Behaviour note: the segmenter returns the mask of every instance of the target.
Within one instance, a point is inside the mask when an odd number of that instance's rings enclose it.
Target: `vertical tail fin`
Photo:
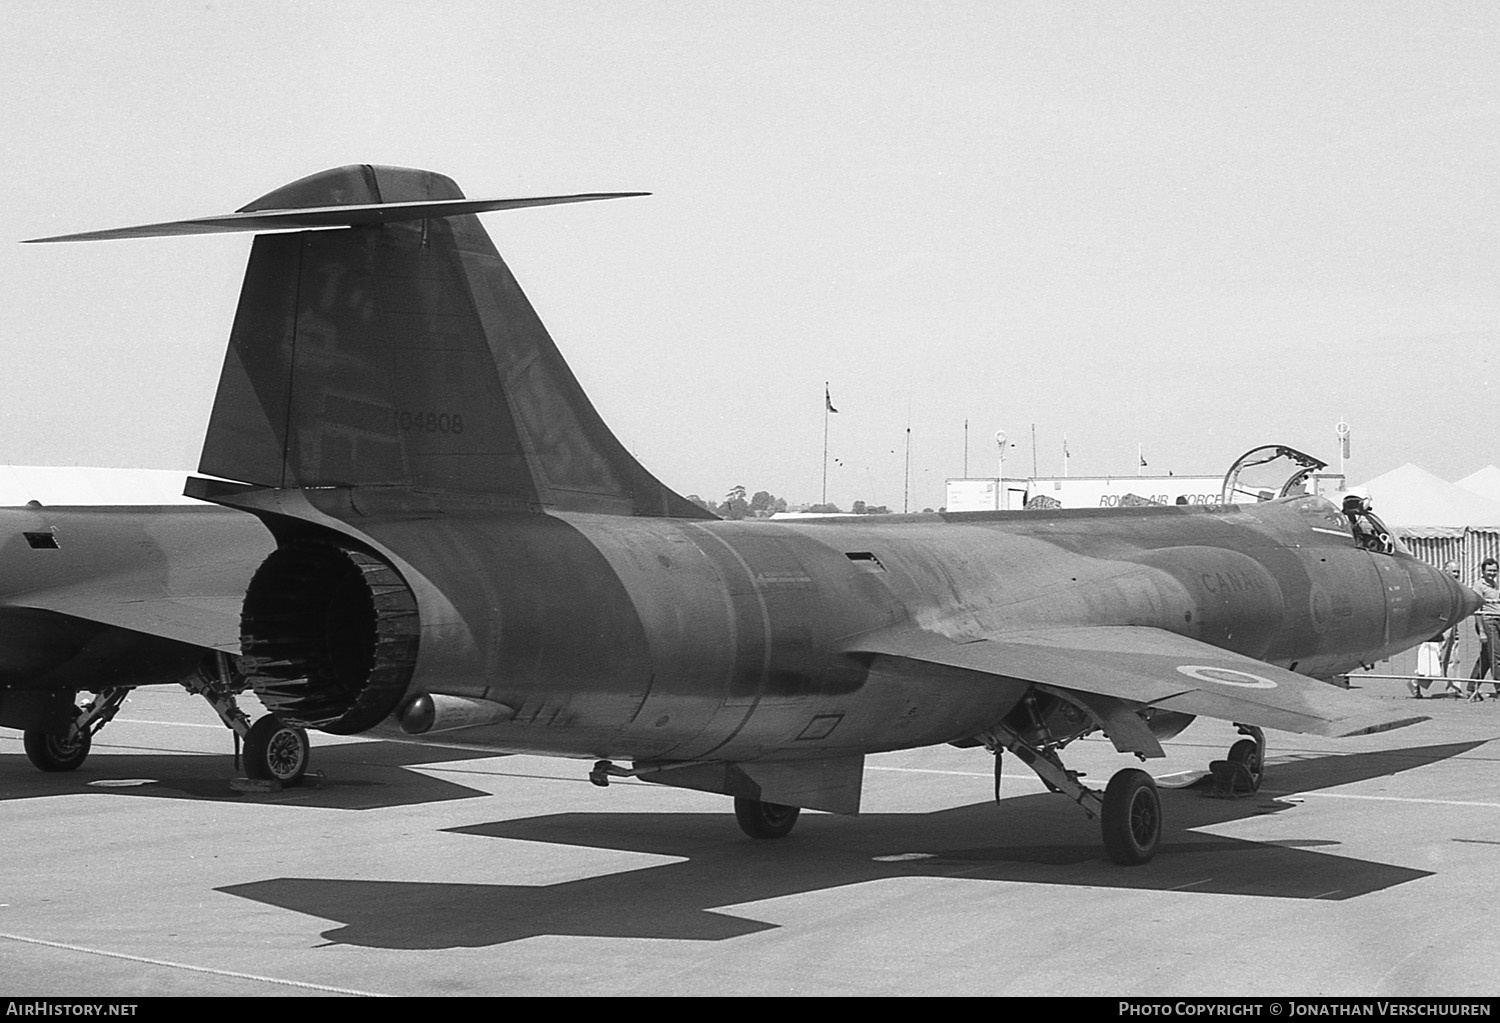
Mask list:
[[[232,217],[355,206],[391,210],[331,221],[360,224],[347,229],[258,236],[254,243],[200,464],[205,473],[271,487],[393,487],[484,496],[534,508],[685,517],[711,517],[655,479],[627,452],[599,417],[476,217],[469,213],[410,219],[414,203],[427,212],[464,197],[450,179],[424,170],[358,165],[315,174],[270,193]]]

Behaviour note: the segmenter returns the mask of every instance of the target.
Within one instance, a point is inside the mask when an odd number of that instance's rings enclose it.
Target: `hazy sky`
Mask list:
[[[14,245],[22,238],[228,212],[285,182],[328,167],[364,162],[426,167],[450,175],[473,198],[645,189],[651,198],[487,215],[483,220],[602,415],[645,465],[676,490],[720,498],[735,483],[805,502],[821,495],[824,380],[840,413],[830,419],[829,500],[902,506],[906,428],[911,427],[912,508],[942,504],[944,479],[964,471],[964,419],[970,421],[970,472],[993,473],[996,429],[1010,433],[1006,475],[1031,474],[1033,423],[1041,473],[1059,472],[1065,432],[1075,475],[1134,472],[1139,443],[1153,472],[1218,473],[1248,447],[1282,441],[1337,463],[1334,423],[1352,424],[1351,482],[1412,461],[1452,480],[1500,459],[1493,407],[1500,399],[1500,6],[1485,3],[545,2],[496,3],[34,2],[0,2],[0,354],[0,463],[195,466],[250,243],[248,235],[48,246]]]

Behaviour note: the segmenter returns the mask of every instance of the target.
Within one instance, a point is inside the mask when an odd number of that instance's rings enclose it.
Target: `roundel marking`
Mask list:
[[[1197,665],[1182,665],[1175,668],[1178,672],[1196,680],[1240,687],[1265,689],[1276,688],[1277,684],[1274,680],[1248,672],[1224,667]]]

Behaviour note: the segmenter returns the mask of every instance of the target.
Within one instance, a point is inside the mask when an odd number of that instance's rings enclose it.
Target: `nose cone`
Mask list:
[[[1444,572],[1415,559],[1406,561],[1412,591],[1409,622],[1411,635],[1423,634],[1427,637],[1449,628],[1473,614],[1482,603],[1479,595]],[[1388,602],[1388,621],[1392,626],[1392,634],[1401,631],[1390,618],[1390,613],[1395,610]]]
[[[1449,582],[1455,593],[1455,600],[1461,609],[1458,621],[1468,617],[1479,609],[1483,602],[1482,597],[1474,590],[1448,577],[1444,578],[1449,578]]]

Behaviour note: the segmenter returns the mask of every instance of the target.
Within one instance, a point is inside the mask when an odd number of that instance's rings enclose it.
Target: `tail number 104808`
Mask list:
[[[464,432],[464,419],[461,414],[445,412],[400,409],[396,411],[395,418],[398,429],[405,432],[415,432],[453,434],[460,434]]]

